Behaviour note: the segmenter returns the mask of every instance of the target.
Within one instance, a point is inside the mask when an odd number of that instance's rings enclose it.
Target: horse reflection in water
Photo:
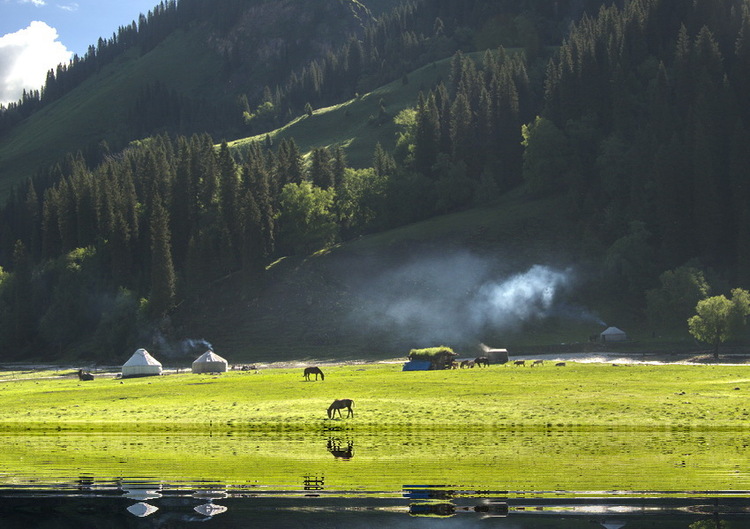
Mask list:
[[[348,460],[353,457],[353,447],[354,443],[350,440],[347,441],[345,447],[340,439],[329,438],[327,444],[327,448],[330,453],[337,459],[341,459]]]
[[[338,399],[334,400],[327,410],[328,418],[332,420],[336,412],[338,412],[340,418],[341,416],[342,418],[341,409],[348,409],[347,417],[353,417],[354,415],[352,407],[354,403],[352,399]]]

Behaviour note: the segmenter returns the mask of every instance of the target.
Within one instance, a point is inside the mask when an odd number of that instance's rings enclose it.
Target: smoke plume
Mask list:
[[[353,314],[357,325],[411,342],[428,344],[476,342],[484,331],[500,332],[517,330],[527,323],[551,317],[568,317],[578,320],[595,317],[584,309],[570,305],[566,299],[575,286],[576,278],[572,268],[559,268],[539,264],[520,270],[511,270],[495,260],[468,253],[459,253],[454,255],[415,260],[367,278],[363,299]]]
[[[182,354],[192,354],[198,352],[204,352],[208,350],[213,350],[211,343],[204,339],[183,339],[180,344],[179,348]]]

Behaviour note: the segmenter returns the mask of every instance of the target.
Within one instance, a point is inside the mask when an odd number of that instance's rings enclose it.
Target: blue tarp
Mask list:
[[[430,370],[431,366],[431,362],[427,361],[410,361],[405,363],[402,370],[405,371],[421,371]]]

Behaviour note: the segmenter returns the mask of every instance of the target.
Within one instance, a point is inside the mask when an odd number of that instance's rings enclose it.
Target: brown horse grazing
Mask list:
[[[319,376],[320,374],[321,380],[324,380],[324,375],[321,369],[315,366],[316,367],[308,367],[304,369],[304,376],[305,380],[310,380],[311,375],[315,374],[315,380],[319,379],[318,378],[318,374]]]
[[[354,413],[352,407],[354,403],[352,399],[336,399],[332,403],[327,410],[328,418],[332,420],[336,412],[338,412],[340,418],[341,416],[341,409],[345,408],[348,410],[347,417],[353,417]]]
[[[488,357],[479,357],[474,360],[474,361],[477,366],[482,367],[488,367],[489,365],[489,361]]]
[[[80,368],[77,374],[79,378],[79,380],[84,381],[89,381],[94,380],[94,375],[88,372],[85,372],[81,369]]]
[[[519,366],[525,366],[525,360],[517,360],[513,362],[514,365]]]

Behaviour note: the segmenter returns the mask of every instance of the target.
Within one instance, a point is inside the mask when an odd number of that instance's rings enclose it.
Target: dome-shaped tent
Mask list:
[[[192,363],[192,373],[207,373],[226,372],[228,368],[228,364],[227,360],[213,352],[212,350],[208,350]]]
[[[616,327],[610,327],[603,331],[600,335],[600,342],[614,342],[625,341],[629,338],[626,333],[620,329]]]
[[[122,378],[159,375],[162,375],[162,364],[149,354],[144,348],[136,350],[131,357],[122,367]]]

